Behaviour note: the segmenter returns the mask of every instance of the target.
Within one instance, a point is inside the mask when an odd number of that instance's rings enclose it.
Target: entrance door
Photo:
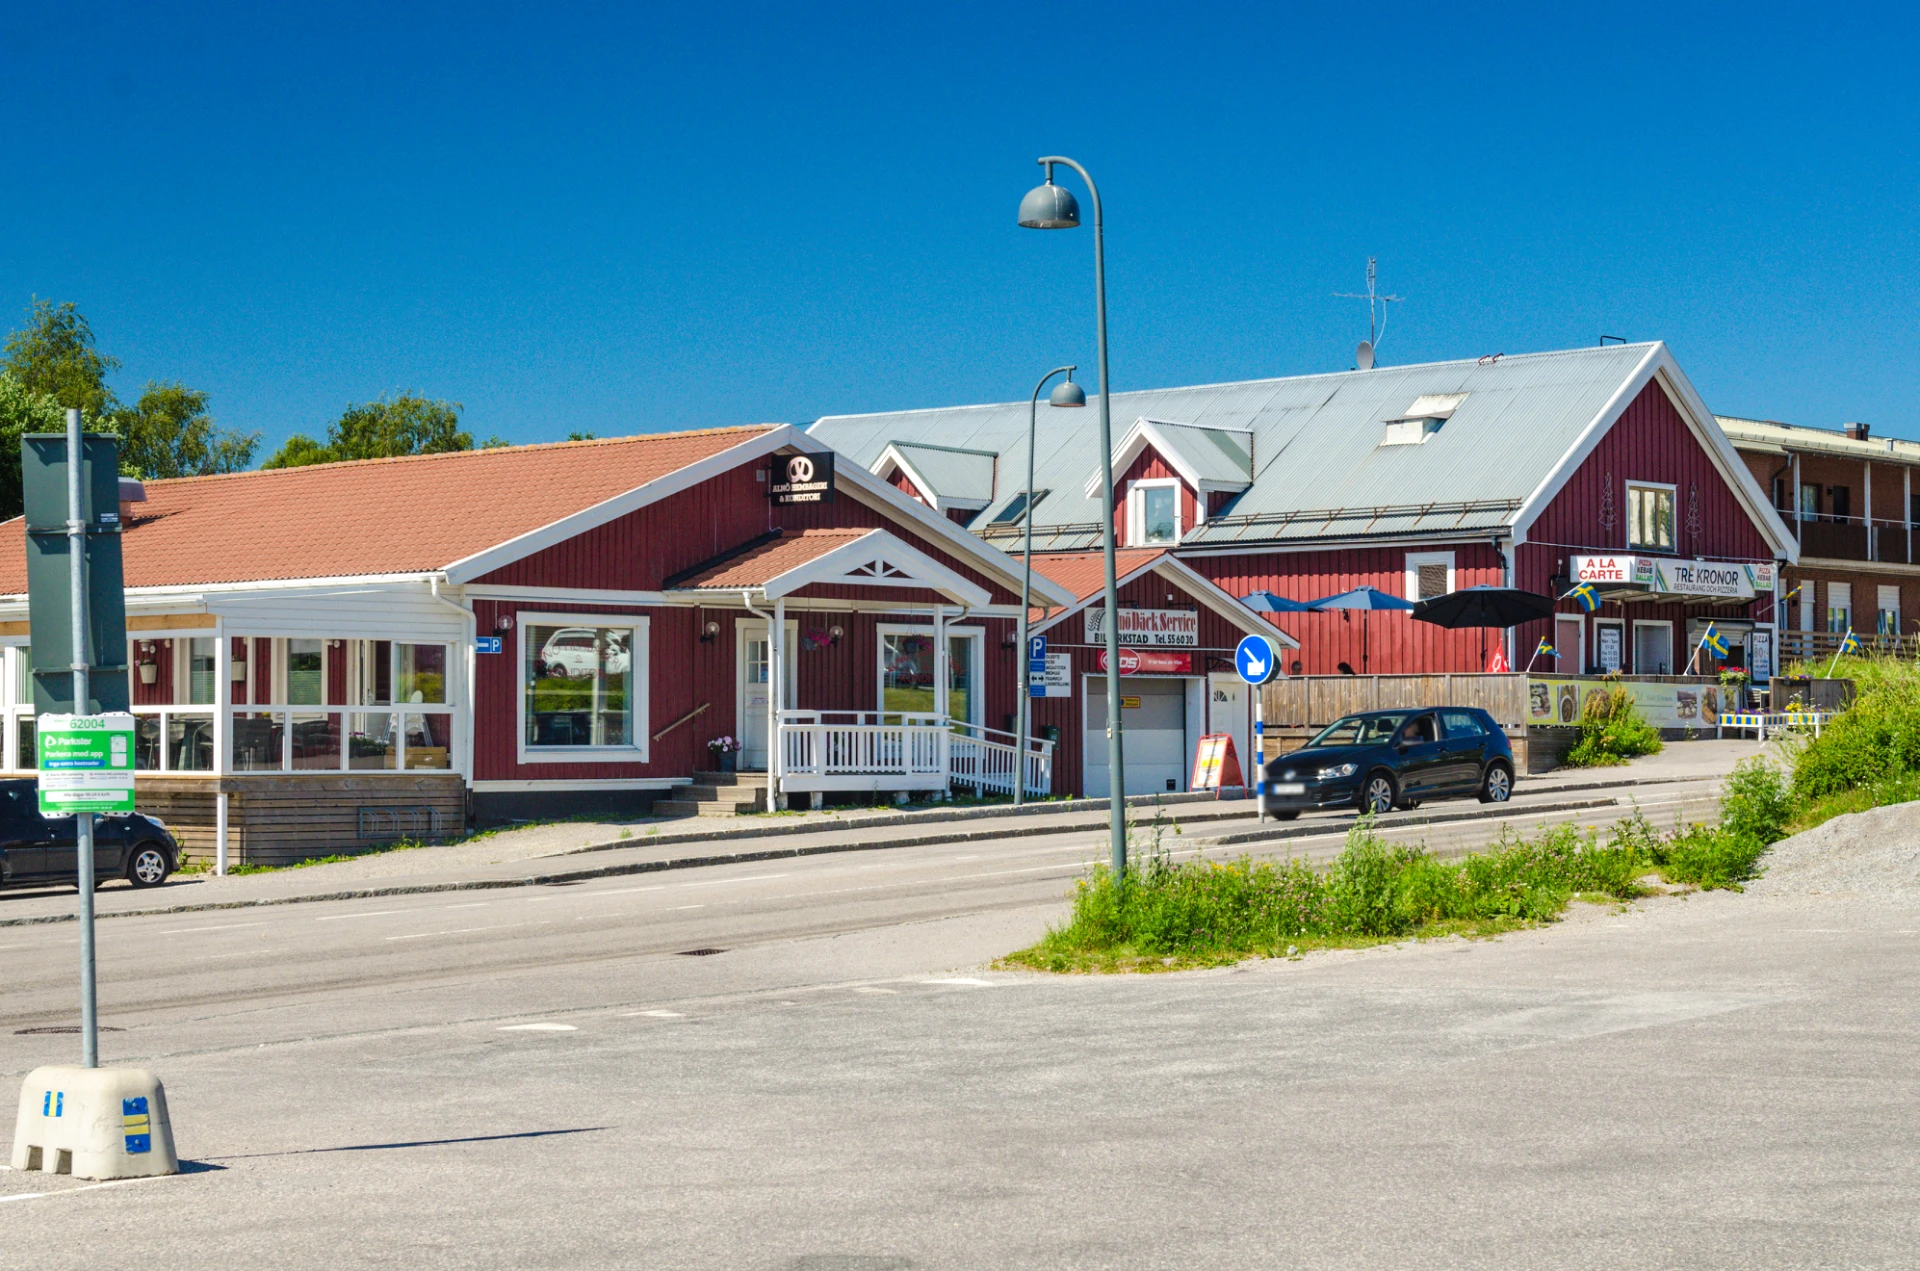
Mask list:
[[[770,654],[767,623],[736,623],[737,657],[737,677],[736,690],[738,737],[742,744],[738,767],[751,771],[766,771],[768,766],[768,719],[770,684]],[[792,708],[797,631],[797,623],[788,622],[785,633],[787,650],[783,708]]]
[[[1564,674],[1585,674],[1587,667],[1584,646],[1584,619],[1577,615],[1556,615],[1554,645],[1559,656],[1553,668]]]
[[[1126,795],[1185,790],[1189,752],[1186,727],[1187,679],[1122,677],[1121,683]],[[1111,792],[1106,737],[1106,688],[1104,676],[1085,680],[1085,788],[1087,797],[1106,797]]]
[[[1673,628],[1670,622],[1636,621],[1634,627],[1634,656],[1633,673],[1637,675],[1666,675],[1675,674],[1673,658]]]

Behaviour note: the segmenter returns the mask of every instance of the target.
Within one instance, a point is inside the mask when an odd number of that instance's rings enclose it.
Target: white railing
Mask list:
[[[1020,767],[1012,735],[927,714],[814,711],[781,711],[779,781],[783,790],[797,793],[832,790],[944,790],[959,784],[982,794],[1012,795],[1015,773]],[[1025,771],[1028,795],[1045,795],[1051,793],[1052,742],[1031,741]]]

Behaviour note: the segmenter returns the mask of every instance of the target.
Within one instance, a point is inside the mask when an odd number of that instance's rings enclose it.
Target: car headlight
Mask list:
[[[1352,762],[1346,763],[1324,768],[1319,771],[1318,778],[1322,781],[1337,779],[1352,776],[1357,770],[1357,764]]]

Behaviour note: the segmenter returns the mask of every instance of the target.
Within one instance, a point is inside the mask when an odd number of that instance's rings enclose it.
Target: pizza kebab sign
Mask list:
[[[834,490],[834,455],[830,453],[777,455],[772,460],[768,495],[776,505],[831,502]]]
[[[1648,593],[1751,600],[1758,594],[1774,591],[1776,567],[1770,563],[1720,562],[1635,555],[1574,555],[1570,562],[1576,583],[1590,584],[1603,591],[1611,589],[1644,591]]]

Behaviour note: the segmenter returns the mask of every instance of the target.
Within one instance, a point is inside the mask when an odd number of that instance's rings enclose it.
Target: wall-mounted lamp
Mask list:
[[[830,627],[830,643],[838,643],[844,634],[843,628],[837,625]]]
[[[514,620],[511,614],[502,614],[496,618],[495,627],[496,631],[503,632],[512,630],[514,625]]]
[[[720,624],[714,620],[710,620],[705,623],[699,638],[702,643],[711,643],[715,641],[720,630]]]

